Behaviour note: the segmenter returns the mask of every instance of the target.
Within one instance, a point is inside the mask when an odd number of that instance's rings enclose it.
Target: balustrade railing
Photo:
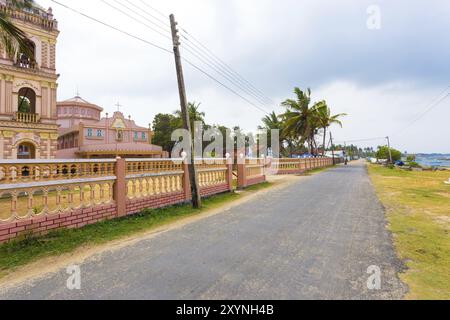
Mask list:
[[[16,112],[14,115],[14,119],[16,122],[25,123],[39,123],[41,120],[41,116],[38,114],[34,113],[30,113]]]
[[[226,159],[204,159],[196,161],[196,168],[198,173],[199,185],[201,188],[205,188],[218,185],[225,184],[228,182],[227,171],[229,169]]]
[[[322,157],[318,158],[294,159],[289,158],[271,159],[269,162],[269,169],[272,174],[280,174],[299,173],[319,168],[327,167],[333,165],[333,159],[331,158]],[[335,159],[334,163],[337,164],[339,163],[339,159]]]
[[[113,202],[113,188],[114,180],[107,180],[95,182],[76,182],[70,180],[63,184],[54,185],[5,189],[0,189],[0,223],[13,222],[11,221],[30,219],[34,217],[58,214],[74,210],[92,207]]]
[[[56,20],[43,17],[39,15],[23,11],[24,10],[19,10],[3,4],[0,4],[0,12],[6,16],[22,21],[37,25],[49,30],[57,30],[58,25]]]
[[[0,161],[0,186],[3,184],[11,184],[50,181],[66,181],[72,179],[99,178],[102,177],[115,177],[115,160],[73,160],[69,161],[55,160],[8,160],[6,161]]]
[[[262,159],[246,159],[246,163],[245,167],[246,171],[246,175],[247,179],[250,179],[260,177],[265,175],[265,172],[266,160],[261,158]]]

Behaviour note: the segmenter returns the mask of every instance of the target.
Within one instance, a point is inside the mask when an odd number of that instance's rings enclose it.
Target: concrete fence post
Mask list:
[[[126,201],[127,203],[127,194],[126,171],[126,160],[119,157],[116,161],[115,173],[116,175],[116,181],[114,185],[114,192],[113,196],[116,203],[117,212],[117,216],[120,217],[127,215]]]
[[[242,161],[239,161],[237,166],[238,170],[238,189],[242,189],[246,188],[247,184],[246,177],[246,164],[245,159],[242,164]]]

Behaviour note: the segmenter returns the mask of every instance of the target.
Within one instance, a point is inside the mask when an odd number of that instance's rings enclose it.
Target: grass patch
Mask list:
[[[274,184],[269,182],[265,182],[263,183],[262,183],[250,186],[245,189],[246,192],[254,192],[269,188],[270,187]]]
[[[400,258],[407,262],[408,270],[400,277],[411,287],[407,299],[450,299],[450,187],[442,183],[450,177],[450,171],[437,171],[411,172],[398,169],[391,169],[373,165],[369,165],[369,172],[378,194],[386,208],[391,230],[394,236],[395,245]]]
[[[334,166],[327,166],[329,167],[318,168],[310,170],[309,170],[304,174],[309,175],[313,175],[321,173],[328,170],[332,168],[334,168]]]
[[[93,246],[103,244],[154,229],[171,223],[181,219],[197,215],[211,209],[217,208],[224,204],[241,198],[244,195],[236,193],[227,193],[208,198],[203,200],[203,206],[201,210],[194,209],[189,205],[183,205],[158,209],[151,209],[145,210],[139,214],[127,217],[102,222],[79,229],[59,230],[53,232],[43,237],[24,239],[0,245],[0,278],[18,267],[31,263],[43,258],[69,253],[83,246]],[[270,187],[271,183],[264,183],[262,184],[253,186],[246,189],[245,193],[253,192]]]

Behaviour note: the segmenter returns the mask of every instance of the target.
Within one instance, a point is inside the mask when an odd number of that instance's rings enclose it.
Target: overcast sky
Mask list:
[[[409,125],[419,115],[432,106],[432,102],[450,92],[450,2],[446,0],[414,1],[314,0],[143,0],[164,13],[174,13],[181,26],[193,35],[276,103],[271,106],[260,106],[267,110],[281,112],[280,102],[293,96],[292,91],[295,86],[312,89],[314,100],[326,99],[334,113],[348,113],[342,130],[336,126],[333,130],[337,142],[391,135],[393,146],[403,151],[416,152],[450,152],[450,96],[418,121]],[[124,106],[120,110],[137,120],[138,124],[147,126],[158,112],[169,113],[177,109],[179,105],[173,57],[169,54],[97,24],[46,0],[37,0],[44,7],[52,6],[59,23],[60,33],[57,56],[57,67],[60,74],[58,99],[63,100],[74,96],[78,87],[82,97],[101,106],[108,112],[113,112],[118,101]],[[264,113],[231,93],[185,63],[185,75],[189,101],[201,102],[209,123],[231,126],[238,125],[247,130],[256,130]],[[170,50],[171,42],[164,37],[108,7],[99,0],[59,1]],[[221,81],[228,82],[184,50],[183,55]],[[157,13],[144,6],[140,0],[129,0],[161,19]],[[384,140],[357,143],[362,146],[378,146]],[[380,11],[381,20],[377,20],[377,7]],[[115,5],[114,0],[105,0]]]

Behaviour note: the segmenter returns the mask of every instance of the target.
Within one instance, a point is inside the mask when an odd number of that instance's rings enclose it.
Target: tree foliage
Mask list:
[[[19,52],[23,53],[33,61],[34,61],[34,51],[32,43],[29,40],[26,34],[13,23],[8,15],[0,11],[0,44],[4,49],[9,59],[15,59]],[[10,5],[17,10],[21,10],[33,7],[34,1],[30,0],[13,0]]]
[[[279,115],[274,112],[262,119],[264,125],[263,128],[270,129],[277,129],[281,131],[280,142],[282,153],[286,156],[307,152],[318,155],[320,147],[323,155],[326,150],[327,131],[329,127],[336,124],[342,126],[341,118],[347,114],[342,114],[332,115],[331,110],[326,101],[312,102],[310,89],[304,91],[297,87],[294,89],[295,99],[286,99],[281,105],[286,108],[285,112]],[[323,141],[321,146],[317,141],[317,137],[321,132]],[[308,146],[307,150],[305,144]]]
[[[377,159],[390,159],[389,150],[390,149],[386,146],[379,146],[376,155]],[[402,159],[402,152],[399,151],[395,149],[391,148],[392,159],[394,162]]]

